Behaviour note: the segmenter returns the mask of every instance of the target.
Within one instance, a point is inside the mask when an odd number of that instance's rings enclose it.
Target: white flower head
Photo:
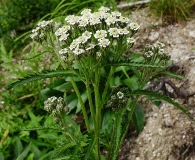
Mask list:
[[[117,21],[116,17],[111,16],[107,17],[107,19],[105,21],[108,26],[112,25],[110,24],[115,24],[116,20]]]
[[[144,55],[145,57],[150,58],[155,54],[151,51],[147,51],[149,52],[145,52]]]
[[[119,37],[119,29],[115,27],[116,28],[110,28],[108,31],[110,36],[115,37]]]
[[[107,31],[105,30],[97,30],[95,34],[94,35],[95,38],[99,40],[100,39],[102,39],[106,37],[107,35]]]
[[[135,39],[132,37],[128,37],[127,39],[127,43],[131,44],[134,43],[135,43]]]
[[[79,20],[79,26],[82,27],[86,27],[88,25],[89,21],[89,19],[85,17],[80,17]]]
[[[119,29],[119,34],[121,35],[125,35],[129,34],[129,30],[126,28],[121,28],[123,29]]]
[[[129,19],[129,18],[122,16],[121,15],[117,21],[119,22],[128,24],[130,20]]]
[[[65,25],[63,26],[57,30],[56,29],[55,35],[58,36],[62,36],[60,35],[65,34],[70,30],[70,26],[69,25]]]
[[[121,13],[117,11],[113,11],[115,12],[111,12],[111,15],[114,17],[119,18],[121,15]]]
[[[80,43],[85,44],[89,38],[90,37],[88,37],[84,35],[83,37],[83,35],[77,38],[78,43]]]
[[[102,12],[106,12],[110,10],[108,7],[105,7],[103,6],[99,8],[98,11]]]
[[[91,9],[84,9],[81,13],[81,15],[86,15],[91,14]]]
[[[131,30],[136,31],[141,27],[136,23],[130,23],[129,26]]]
[[[60,56],[61,55],[65,55],[64,54],[68,53],[68,49],[66,48],[62,49],[59,51]]]
[[[105,13],[100,16],[105,19],[106,19],[111,16],[113,16],[109,13]]]
[[[86,39],[90,39],[92,34],[92,32],[86,31],[83,33],[82,32],[82,36],[88,38]]]
[[[59,37],[59,41],[63,41],[67,40],[67,39],[69,35],[70,34],[63,34]]]
[[[101,23],[100,18],[102,18],[98,15],[93,14],[90,19],[89,22],[90,20],[90,25],[94,25],[99,24]]]
[[[103,38],[104,39],[100,39],[98,44],[100,44],[98,45],[104,48],[107,48],[105,47],[109,46],[110,42],[109,39]]]
[[[79,22],[79,17],[74,15],[68,15],[65,19],[68,24],[70,25],[74,25]]]
[[[73,49],[73,53],[78,56],[79,55],[85,52],[85,50],[84,49],[80,49],[78,46],[74,51]]]
[[[117,96],[120,100],[121,99],[124,97],[124,93],[123,93],[119,91],[118,93],[117,91]]]
[[[72,40],[74,41],[70,44],[69,48],[71,51],[79,46],[80,43],[76,40]]]
[[[166,45],[158,41],[153,45],[155,48],[159,48],[161,49]]]
[[[84,50],[88,51],[94,48],[95,48],[96,45],[92,43],[91,43],[89,44],[88,44],[86,49]]]

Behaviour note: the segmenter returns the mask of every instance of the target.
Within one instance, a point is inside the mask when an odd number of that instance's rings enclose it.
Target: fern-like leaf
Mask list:
[[[133,95],[145,95],[157,98],[158,99],[164,100],[165,101],[173,105],[179,109],[185,114],[193,121],[195,121],[195,120],[189,113],[188,109],[187,109],[183,106],[175,101],[169,97],[157,92],[150,91],[144,90],[135,90],[130,93],[128,94]]]
[[[68,71],[58,70],[55,70],[51,71],[44,71],[40,73],[38,73],[32,74],[20,79],[17,81],[10,84],[7,88],[7,89],[11,89],[16,87],[17,86],[27,83],[43,79],[48,78],[60,77],[74,75],[74,72],[69,70]]]
[[[150,64],[142,62],[136,62],[130,61],[126,61],[124,62],[110,63],[109,63],[105,65],[114,66],[124,66],[137,67],[152,68],[165,68],[166,66],[154,64]]]

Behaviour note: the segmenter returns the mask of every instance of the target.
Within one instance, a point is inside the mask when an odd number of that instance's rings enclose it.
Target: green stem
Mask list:
[[[89,127],[89,122],[86,110],[85,106],[80,93],[78,88],[73,78],[71,77],[70,76],[70,80],[75,91],[78,98],[78,100],[80,103],[84,118],[88,133],[91,133],[90,126]]]
[[[94,126],[95,128],[95,122],[96,122],[95,118],[95,114],[93,102],[91,94],[90,86],[89,81],[90,80],[86,79],[86,86],[88,97],[89,104],[90,108],[91,115],[93,120]]]
[[[93,84],[95,96],[95,102],[96,114],[96,118],[95,122],[96,122],[94,126],[95,126],[95,139],[97,139],[96,146],[96,155],[97,153],[96,159],[99,160],[100,160],[100,132],[101,116],[101,104],[100,106],[101,102],[100,104],[101,100],[100,97],[99,88],[100,76],[99,69],[100,68],[96,67],[95,72],[95,83]]]

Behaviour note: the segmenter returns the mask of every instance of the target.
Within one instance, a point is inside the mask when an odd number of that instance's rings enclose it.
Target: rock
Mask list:
[[[189,36],[195,38],[195,31],[189,31]]]
[[[150,36],[147,38],[152,42],[154,42],[159,39],[159,32],[151,32]]]

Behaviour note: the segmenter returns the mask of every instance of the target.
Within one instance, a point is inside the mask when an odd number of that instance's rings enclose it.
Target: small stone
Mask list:
[[[193,37],[194,39],[195,37],[195,31],[189,31],[189,36]]]
[[[159,37],[159,32],[152,32],[148,38],[151,42],[152,42],[156,41]]]

